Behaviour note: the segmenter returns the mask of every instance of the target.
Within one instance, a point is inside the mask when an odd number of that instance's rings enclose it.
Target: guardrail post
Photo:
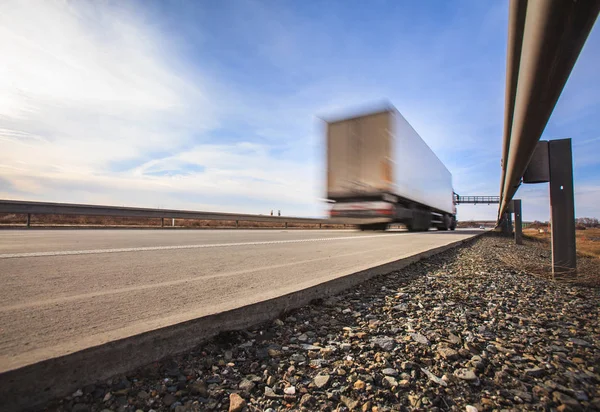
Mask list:
[[[288,222],[285,222],[285,227],[287,230],[288,226]]]
[[[165,217],[161,218],[161,227],[164,227],[164,218]]]
[[[523,244],[522,233],[522,203],[520,199],[514,199],[513,204],[515,219],[515,242],[518,246]]]
[[[552,263],[554,275],[565,274],[576,270],[576,249],[574,203],[572,155],[571,139],[549,140],[548,147],[550,178],[551,227],[552,247]]]
[[[319,224],[319,229],[323,228],[322,227],[322,225],[320,222]]]
[[[30,227],[31,225],[31,214],[29,213],[27,214],[26,223],[26,227]]]
[[[239,228],[239,222],[237,219],[235,222],[235,227],[238,228]]]

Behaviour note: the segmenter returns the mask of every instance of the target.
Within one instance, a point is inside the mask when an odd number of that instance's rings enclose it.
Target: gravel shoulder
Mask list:
[[[341,294],[285,314],[273,322],[244,331],[223,334],[188,353],[158,362],[127,374],[77,390],[72,395],[49,404],[43,410],[68,412],[123,411],[314,411],[387,411],[426,410],[430,411],[547,410],[567,411],[600,410],[600,289],[564,281],[557,282],[518,263],[520,262],[547,264],[547,250],[533,241],[521,246],[512,245],[513,240],[489,234],[471,243],[409,266],[401,271],[375,278]]]

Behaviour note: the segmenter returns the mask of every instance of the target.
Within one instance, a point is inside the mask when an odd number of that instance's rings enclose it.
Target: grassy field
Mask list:
[[[590,229],[576,231],[576,244],[577,252],[582,255],[598,258],[600,258],[600,228],[588,228]],[[524,229],[523,233],[527,237],[550,243],[550,233],[546,230],[541,234],[538,229]]]

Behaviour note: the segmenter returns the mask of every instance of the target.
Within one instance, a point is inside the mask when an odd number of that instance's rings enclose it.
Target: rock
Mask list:
[[[408,388],[410,385],[410,381],[406,379],[403,379],[398,382],[398,386],[401,388]]]
[[[455,360],[459,358],[459,355],[457,351],[453,349],[446,347],[439,347],[437,351],[440,356],[444,359],[450,361],[451,361]]]
[[[582,339],[576,338],[570,338],[569,341],[575,345],[586,347],[592,347],[592,345],[588,342]]]
[[[571,397],[559,391],[556,391],[552,394],[554,402],[560,403],[559,410],[564,411],[583,411],[583,408],[579,402]]]
[[[462,368],[454,371],[454,374],[457,378],[468,381],[474,381],[478,379],[475,373],[472,369],[466,368]]]
[[[236,393],[232,393],[229,397],[229,412],[241,412],[246,406],[246,402],[240,395]]]
[[[289,386],[285,388],[284,389],[284,393],[287,395],[295,395],[296,393],[296,388],[293,386]]]
[[[268,349],[268,355],[273,358],[277,358],[282,356],[282,351],[275,349]]]
[[[465,409],[466,411],[467,412],[478,412],[478,409],[474,406],[470,405],[466,405]]]
[[[137,397],[142,400],[144,400],[148,399],[150,395],[146,391],[142,390],[138,392]]]
[[[300,354],[294,354],[290,356],[290,360],[291,360],[297,363],[304,362],[306,361],[306,357]]]
[[[385,376],[383,379],[382,384],[385,388],[386,387],[390,388],[398,386],[398,383],[395,378],[394,378],[390,376]]]
[[[442,386],[447,386],[447,382],[440,378],[436,376],[428,370],[424,368],[421,368],[421,371],[432,381]]]
[[[301,399],[300,402],[300,406],[307,407],[311,406],[315,404],[315,397],[309,394],[304,394]]]
[[[377,337],[372,340],[373,343],[377,346],[386,351],[391,351],[393,350],[395,346],[395,340],[389,337]]]
[[[307,342],[308,340],[308,336],[305,333],[301,334],[301,335],[297,337],[298,341],[303,342]]]
[[[314,383],[317,388],[321,389],[327,386],[329,382],[330,378],[330,375],[326,374],[318,374],[314,379]]]
[[[83,391],[80,389],[77,390],[77,391],[72,394],[72,397],[76,398],[79,397],[83,396]]]
[[[530,368],[524,370],[525,375],[533,377],[539,377],[543,376],[545,372],[544,369],[540,368]]]
[[[278,319],[277,318],[274,322],[275,325],[280,326],[284,326],[284,322],[282,320]]]
[[[175,396],[169,393],[164,396],[162,400],[164,405],[165,405],[168,407],[175,403],[177,399],[176,398]]]
[[[419,333],[409,333],[409,336],[411,336],[413,340],[421,344],[428,345],[430,344],[430,341],[423,335]]]
[[[239,383],[238,388],[246,393],[248,393],[252,391],[255,387],[255,383],[250,380],[246,379],[244,379]]]
[[[103,402],[107,402],[111,400],[113,396],[112,395],[110,392],[107,392],[103,398]]]
[[[282,397],[281,395],[277,395],[274,390],[270,387],[269,386],[265,386],[264,393],[265,397],[271,399],[277,399]]]
[[[350,343],[342,343],[341,345],[340,343],[340,348],[342,351],[346,351],[346,352],[350,350],[352,346]]]
[[[398,372],[395,369],[391,368],[386,368],[382,370],[382,373],[387,376],[398,376]]]
[[[354,389],[359,391],[364,390],[365,386],[365,382],[359,379],[360,380],[355,381],[353,385],[353,387]]]
[[[343,404],[351,411],[356,409],[359,403],[358,401],[343,395],[340,398]]]

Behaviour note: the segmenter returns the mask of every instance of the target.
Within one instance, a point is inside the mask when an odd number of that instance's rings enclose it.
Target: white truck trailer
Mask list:
[[[445,166],[398,111],[391,106],[383,110],[340,119],[326,120],[327,138],[327,198],[332,204],[329,216],[356,222],[362,230],[385,230],[390,223],[403,223],[411,231],[424,231],[434,227],[440,230],[454,230],[456,226],[456,210],[453,197],[452,176]]]

